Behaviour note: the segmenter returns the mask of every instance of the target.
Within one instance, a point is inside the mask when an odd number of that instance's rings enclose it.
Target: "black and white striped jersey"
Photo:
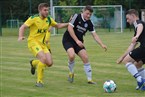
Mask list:
[[[90,31],[92,33],[96,32],[95,31],[93,23],[92,24],[91,20],[87,20],[87,21],[83,18],[82,14],[75,14],[71,20],[69,24],[70,25],[73,27],[75,34],[79,40],[83,42],[83,37],[87,31]],[[66,32],[65,32],[63,37],[63,41],[74,41],[70,35],[67,29]]]
[[[134,28],[134,33],[135,31],[134,36],[136,36],[137,31],[139,23],[140,24],[144,25],[143,26],[143,29],[141,34],[138,38],[137,42],[140,42],[140,46],[143,47],[145,47],[145,22],[144,22],[140,20],[136,20],[133,24]]]

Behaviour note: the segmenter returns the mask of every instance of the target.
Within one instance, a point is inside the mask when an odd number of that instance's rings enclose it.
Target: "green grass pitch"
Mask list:
[[[131,40],[133,33],[128,31],[123,33],[105,32],[98,32],[98,34],[103,41],[108,47],[108,51],[106,52],[94,41],[90,34],[86,34],[84,39],[90,62],[92,66],[93,76],[93,80],[97,82],[97,85],[91,85],[87,84],[86,76],[84,71],[82,62],[79,57],[76,57],[75,74],[75,78],[74,83],[69,83],[67,80],[68,73],[67,60],[67,55],[64,50],[61,41],[63,35],[53,36],[51,38],[51,47],[53,59],[54,63],[52,67],[46,68],[45,73],[44,81],[45,83],[43,88],[35,87],[36,75],[30,75],[30,67],[29,60],[34,59],[34,58],[27,48],[27,41],[19,42],[17,41],[17,37],[18,29],[14,30],[8,29],[3,29],[3,35],[0,39],[0,48],[1,48],[0,52],[1,56],[0,68],[0,97],[145,97],[145,92],[135,90],[136,84],[135,80],[128,72],[123,64],[118,65],[116,62],[117,58],[126,50]],[[103,87],[103,83],[110,78],[115,81],[117,85],[117,91],[114,93],[104,93]]]

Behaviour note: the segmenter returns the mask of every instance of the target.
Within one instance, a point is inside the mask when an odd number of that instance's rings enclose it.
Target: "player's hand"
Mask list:
[[[18,37],[18,41],[21,41],[25,39],[25,37],[21,36],[23,37]]]
[[[132,39],[132,43],[136,43],[138,39],[138,37],[133,37]]]
[[[83,48],[84,46],[84,44],[80,41],[79,40],[75,42],[77,43],[79,47]]]
[[[103,44],[101,45],[104,50],[107,51],[107,46]]]
[[[119,64],[121,64],[124,58],[124,57],[121,56],[117,61],[116,63]]]

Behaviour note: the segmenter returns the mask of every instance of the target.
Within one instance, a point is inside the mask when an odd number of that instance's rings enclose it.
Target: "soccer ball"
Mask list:
[[[112,80],[108,80],[104,82],[103,87],[104,91],[107,93],[111,93],[115,92],[116,88],[117,87],[115,82]]]

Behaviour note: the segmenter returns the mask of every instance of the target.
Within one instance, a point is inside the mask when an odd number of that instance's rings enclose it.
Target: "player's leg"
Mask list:
[[[73,48],[69,48],[67,51],[68,59],[68,65],[70,73],[74,73],[74,63],[75,57],[75,53]]]
[[[46,56],[44,52],[42,51],[41,51],[37,54],[37,59],[38,57],[39,61],[37,68],[37,79],[36,86],[41,87],[43,86],[43,82],[44,70],[46,67]]]
[[[35,74],[35,70],[39,62],[39,60],[30,60],[31,70],[31,74],[34,75]]]
[[[31,73],[34,74],[35,72],[36,66],[37,68],[37,77],[36,86],[41,87],[43,86],[43,73],[46,66],[46,58],[43,48],[46,47],[40,44],[35,41],[32,41],[28,43],[28,47],[29,49],[34,55],[35,56],[39,59],[38,60],[30,61],[31,67]]]
[[[53,63],[52,58],[50,51],[49,52],[47,46],[43,46],[43,50],[41,51],[37,54],[37,58],[40,60],[37,67],[37,81],[36,86],[41,87],[43,86],[43,81],[44,71],[47,65],[48,67],[52,66]]]
[[[49,67],[51,67],[53,64],[52,56],[50,52],[46,52],[48,53],[45,53],[46,59],[46,65]]]
[[[31,68],[31,72],[33,76],[35,74],[35,70],[39,62],[39,60],[37,59],[33,60],[30,60]],[[48,67],[52,66],[53,62],[52,63],[52,58],[50,53],[46,53],[46,62],[45,62]]]
[[[124,58],[123,62],[125,65],[127,69],[130,73],[137,81],[137,83],[139,87],[139,89],[142,88],[145,82],[145,81],[138,72],[138,71],[135,65],[134,64],[135,60],[132,58],[134,55],[133,51],[132,54],[131,52],[129,56],[129,54]],[[131,58],[131,56],[132,56],[132,57]]]
[[[33,60],[32,59],[32,63],[33,67],[36,67],[39,62],[39,60],[37,59]]]
[[[68,64],[69,72],[68,81],[72,83],[74,80],[74,69],[75,61],[74,63],[75,57],[75,53],[73,48],[69,48],[67,51],[68,59]]]
[[[144,80],[145,78],[145,70],[143,66],[145,60],[137,62],[133,63],[136,65],[138,72]],[[137,84],[136,90],[139,90],[139,86]]]
[[[32,51],[32,53],[36,58],[36,56],[39,52],[43,50],[41,46],[38,42],[34,41],[30,41],[32,42],[28,42],[28,47],[30,51],[31,53]],[[35,73],[35,70],[40,60],[38,59],[36,60],[30,60],[31,68],[31,72],[34,76]]]
[[[92,71],[91,66],[89,62],[87,53],[85,49],[80,50],[78,53],[79,58],[80,57],[84,64],[84,70],[86,74],[87,78],[89,84],[94,84],[96,83],[92,81]]]
[[[139,73],[142,77],[143,78],[145,79],[145,68],[143,66],[144,62],[142,61],[138,61],[140,62],[135,62],[135,64]]]
[[[50,67],[54,64],[53,63],[51,52],[51,49],[49,48],[51,48],[49,40],[46,41],[46,46],[44,46],[44,50],[46,57],[46,64],[49,68]],[[49,31],[47,34],[49,37],[47,37],[48,40],[50,37],[50,33]]]
[[[66,41],[62,41],[63,46],[67,53],[68,57],[68,64],[69,72],[68,81],[72,83],[74,80],[74,70],[75,60],[74,62],[75,58],[75,52],[73,46],[74,48],[73,43]]]

